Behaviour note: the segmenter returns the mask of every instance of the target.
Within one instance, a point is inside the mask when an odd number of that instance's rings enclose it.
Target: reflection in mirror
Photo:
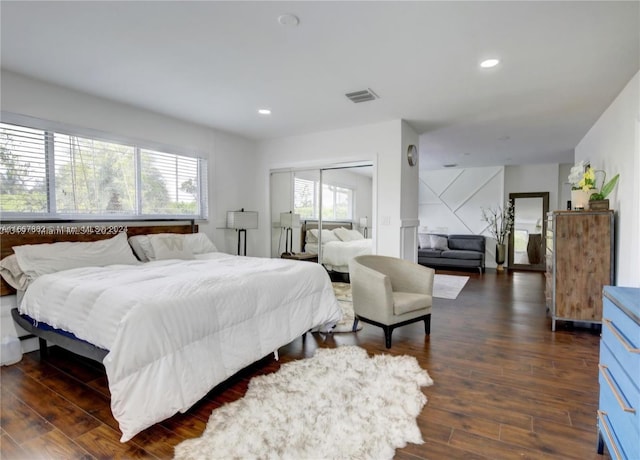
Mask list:
[[[545,217],[548,211],[549,192],[544,192],[538,193],[512,193],[508,196],[514,207],[514,215],[513,226],[509,235],[509,267],[517,269],[545,271],[545,264],[546,240],[543,236],[546,230],[546,221]]]
[[[344,236],[365,239],[369,242],[351,243],[347,246],[359,246],[368,245],[367,253],[371,253],[371,239],[374,233],[372,224],[373,198],[373,165],[336,168],[272,172],[270,186],[272,223],[272,236],[271,253],[272,257],[291,257],[300,260],[315,260],[312,255],[317,255],[318,259],[330,272],[341,273],[348,273],[348,264],[349,252],[345,250],[336,251],[339,259],[330,259],[331,255],[324,256],[325,243],[337,239],[333,230],[338,226],[354,232]],[[300,226],[292,229],[291,246],[291,254],[285,254],[288,248],[287,237],[291,234],[283,223],[282,213],[289,213],[300,216]],[[322,227],[323,232],[318,232],[318,224]]]
[[[368,247],[367,253],[370,253],[371,240],[364,241],[365,228],[368,235],[368,220],[372,212],[372,166],[324,169],[321,171],[322,177],[322,219],[321,224],[323,231],[320,236],[326,237],[321,246],[320,261],[329,271],[343,274],[348,273],[348,259],[363,252],[364,244]]]

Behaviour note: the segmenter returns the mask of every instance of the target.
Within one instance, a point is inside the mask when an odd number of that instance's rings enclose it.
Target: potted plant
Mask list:
[[[589,206],[591,210],[609,210],[609,201],[606,197],[612,192],[619,179],[619,173],[614,176],[610,181],[606,182],[606,171],[599,170],[595,172],[601,172],[603,175],[602,185],[599,192],[592,193],[589,198]]]
[[[495,254],[497,267],[497,271],[502,271],[505,260],[506,252],[505,238],[509,234],[513,221],[514,213],[513,204],[510,200],[504,207],[499,206],[496,208],[482,209],[482,219],[489,224],[488,231],[496,241],[496,249]]]
[[[578,210],[588,209],[590,195],[596,191],[595,176],[593,169],[581,161],[572,167],[569,174],[568,179],[571,186],[571,196],[572,208]]]
[[[609,209],[609,202],[606,198],[614,188],[619,178],[619,174],[617,174],[608,182],[606,182],[606,172],[602,170],[596,170],[581,161],[573,167],[571,169],[568,179],[572,186],[571,196],[572,200],[572,208],[577,209],[606,210]],[[597,181],[596,176],[599,172],[603,175],[600,189],[598,190],[596,183]]]

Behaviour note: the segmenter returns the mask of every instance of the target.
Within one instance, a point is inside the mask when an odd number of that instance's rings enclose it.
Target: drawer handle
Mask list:
[[[622,410],[626,412],[634,413],[637,411],[632,407],[627,406],[625,402],[614,384],[611,380],[609,376],[608,369],[605,365],[599,364],[600,371],[615,397]]]
[[[631,346],[627,340],[623,337],[610,319],[603,319],[604,324],[606,325],[618,340],[629,353],[640,353],[640,348],[635,348]]]
[[[615,443],[611,434],[610,428],[605,418],[607,414],[599,409],[597,413],[602,427],[611,447],[612,447],[615,458],[619,460],[622,458],[618,450],[617,444]]]

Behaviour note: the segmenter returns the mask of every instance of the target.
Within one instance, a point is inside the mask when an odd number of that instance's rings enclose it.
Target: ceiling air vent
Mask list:
[[[380,97],[369,88],[368,89],[349,93],[345,96],[355,103],[359,103],[374,100]]]

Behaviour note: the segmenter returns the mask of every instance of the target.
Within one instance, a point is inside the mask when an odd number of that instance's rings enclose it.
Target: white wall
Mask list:
[[[635,75],[575,148],[575,162],[583,160],[590,162],[592,167],[606,171],[609,178],[613,177],[616,173],[620,173],[620,179],[615,190],[609,195],[610,207],[616,211],[616,285],[623,286],[640,287],[640,76],[640,72]]]
[[[571,185],[568,180],[568,177],[570,173],[570,170],[573,166],[573,164],[560,164],[559,167],[558,195],[559,196],[557,206],[555,209],[550,202],[550,211],[557,210],[568,210],[567,202],[571,200]]]
[[[531,165],[505,166],[505,199],[508,199],[510,193],[543,192],[549,192],[549,210],[566,209],[566,202],[563,207],[559,202],[559,191],[562,187],[562,181],[566,182],[566,177],[560,178],[560,164],[536,164]]]
[[[201,230],[209,236],[220,250],[232,253],[236,251],[235,234],[228,230],[218,230],[225,222],[226,211],[243,207],[248,210],[262,204],[257,188],[246,185],[252,183],[257,171],[255,164],[255,146],[253,142],[199,125],[61,87],[3,70],[0,75],[2,100],[0,107],[5,111],[104,132],[119,137],[165,145],[179,151],[195,151],[207,156],[209,169],[209,221],[201,223]],[[248,255],[257,249],[257,238],[254,231],[248,230]]]
[[[483,234],[488,238],[486,245],[485,263],[487,267],[495,268],[495,242],[486,230],[488,224],[482,220],[482,208],[495,208],[503,205],[506,201],[504,190],[504,167],[494,167],[464,168],[435,170],[431,171],[425,170],[420,171],[419,206],[420,232],[456,234]]]
[[[401,202],[402,161],[406,161],[402,147],[402,120],[392,121],[356,127],[264,141],[258,144],[261,167],[258,188],[264,191],[263,208],[269,209],[269,171],[284,168],[294,168],[317,167],[358,162],[370,163],[374,165],[373,194],[373,214],[370,219],[374,240],[374,253],[401,257],[401,235],[402,219]],[[263,255],[268,256],[270,252],[269,235],[263,234]]]
[[[238,237],[235,230],[225,230],[227,211],[244,209],[248,211],[255,211],[267,215],[268,209],[260,209],[262,202],[259,191],[253,184],[258,170],[256,166],[256,144],[252,141],[217,131],[214,135],[214,146],[213,151],[209,158],[214,165],[214,173],[210,173],[209,188],[209,219],[208,232],[215,236],[214,241],[219,248],[224,248],[225,252],[236,254]],[[269,227],[263,227],[259,221],[259,228],[255,230],[249,229],[246,233],[247,256],[258,256],[261,252],[261,234],[269,231]]]

